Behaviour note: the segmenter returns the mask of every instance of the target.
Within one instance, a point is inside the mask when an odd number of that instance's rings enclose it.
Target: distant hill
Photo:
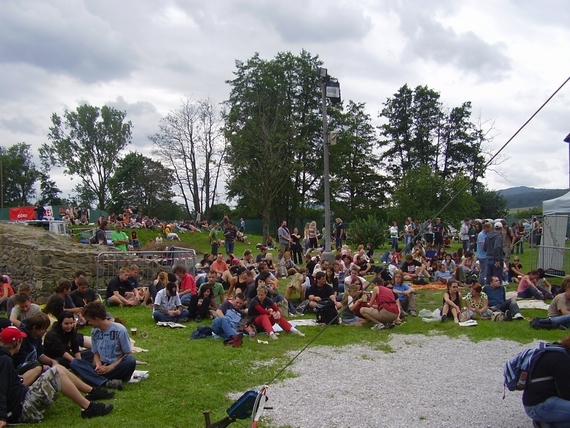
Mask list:
[[[568,189],[538,189],[524,186],[520,186],[497,191],[498,193],[505,197],[507,201],[507,209],[535,207],[535,206],[542,207],[542,202],[546,200],[553,199],[568,193]]]

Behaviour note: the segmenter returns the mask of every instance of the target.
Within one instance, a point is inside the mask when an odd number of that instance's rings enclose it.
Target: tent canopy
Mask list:
[[[569,192],[557,198],[545,201],[543,201],[543,215],[557,215],[570,214],[570,192]]]

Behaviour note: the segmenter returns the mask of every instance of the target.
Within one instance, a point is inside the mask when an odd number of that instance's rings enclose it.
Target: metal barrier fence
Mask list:
[[[118,275],[121,268],[136,265],[139,267],[139,282],[141,286],[147,286],[155,279],[159,271],[164,270],[171,273],[173,266],[178,265],[184,266],[189,273],[195,275],[196,253],[193,249],[171,246],[167,250],[161,251],[107,252],[100,253],[96,256],[95,265],[96,270],[95,287],[98,291],[106,290],[108,282],[114,277]]]
[[[543,268],[548,276],[563,278],[566,274],[570,274],[570,247],[549,246],[541,245],[539,247],[531,249],[530,262],[532,268]]]

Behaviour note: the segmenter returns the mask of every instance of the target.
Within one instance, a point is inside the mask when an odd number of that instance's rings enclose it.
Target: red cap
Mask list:
[[[26,333],[23,332],[16,327],[12,326],[11,326],[4,328],[1,333],[1,339],[2,343],[12,343],[23,338],[27,337]]]

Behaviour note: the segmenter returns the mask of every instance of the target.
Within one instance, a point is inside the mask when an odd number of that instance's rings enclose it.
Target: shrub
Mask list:
[[[371,243],[374,248],[378,248],[386,242],[387,238],[387,231],[388,229],[387,224],[370,215],[366,218],[359,218],[351,222],[347,234],[350,241],[357,245]]]

